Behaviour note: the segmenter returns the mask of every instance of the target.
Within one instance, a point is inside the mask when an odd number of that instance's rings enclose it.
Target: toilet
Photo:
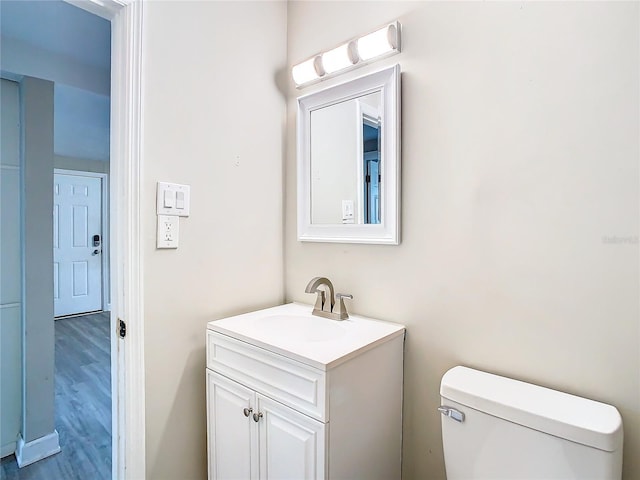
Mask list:
[[[447,480],[543,480],[584,480],[588,479],[621,480],[623,432],[621,416],[616,408],[610,405],[542,387],[461,366],[457,366],[446,372],[442,379],[440,391],[441,396],[442,436]]]

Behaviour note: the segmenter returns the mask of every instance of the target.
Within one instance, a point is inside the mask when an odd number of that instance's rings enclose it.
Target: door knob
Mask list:
[[[253,410],[252,408],[244,408],[243,411],[245,417],[249,417]]]
[[[98,249],[96,249],[92,252],[92,256],[94,256],[99,254],[102,252]]]
[[[261,417],[263,417],[263,413],[261,412],[257,413],[255,413],[253,414],[253,418],[255,422],[259,422]]]

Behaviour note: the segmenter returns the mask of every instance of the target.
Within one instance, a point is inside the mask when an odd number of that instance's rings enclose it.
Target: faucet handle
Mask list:
[[[314,311],[322,311],[325,301],[325,291],[319,289],[316,291],[317,295],[316,301],[314,307]]]
[[[343,300],[344,298],[353,299],[353,295],[348,294],[336,293],[336,310],[333,312],[342,320],[349,318],[346,307]]]

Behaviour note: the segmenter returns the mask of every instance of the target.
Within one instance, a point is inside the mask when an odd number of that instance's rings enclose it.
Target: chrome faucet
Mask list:
[[[348,318],[348,314],[344,303],[343,298],[353,299],[352,295],[337,293],[334,298],[334,289],[330,280],[325,277],[314,277],[308,284],[305,289],[305,293],[317,293],[317,298],[312,313],[314,315],[337,320],[343,320]],[[339,300],[336,305],[336,298]]]

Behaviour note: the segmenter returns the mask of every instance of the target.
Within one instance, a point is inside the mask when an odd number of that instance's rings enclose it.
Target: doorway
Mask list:
[[[114,277],[113,313],[108,330],[111,338],[114,410],[113,421],[114,435],[113,440],[114,476],[122,478],[137,474],[144,468],[139,449],[144,449],[144,429],[138,428],[144,416],[143,373],[143,362],[135,362],[128,365],[129,359],[141,357],[141,342],[143,337],[136,334],[143,329],[137,322],[141,317],[140,295],[129,295],[132,288],[125,286],[135,283],[134,289],[141,287],[141,282],[135,282],[139,274],[135,260],[138,256],[139,247],[129,245],[138,241],[138,230],[131,232],[131,217],[139,214],[136,187],[139,157],[140,55],[134,54],[140,45],[142,5],[125,5],[120,2],[110,0],[102,1],[84,0],[80,2],[71,2],[110,21],[113,34],[112,53],[113,82],[111,88],[113,103],[111,119],[111,145],[114,174],[113,188],[119,193],[118,198],[112,200],[112,211],[119,212],[118,219],[110,226],[120,239],[112,257],[120,275]],[[29,389],[22,397],[22,411],[36,411],[40,417],[43,404],[49,397],[38,398]],[[129,329],[135,335],[131,342],[121,340],[114,326],[118,324],[117,316],[131,322]],[[35,332],[42,337],[35,325],[29,325],[31,334],[25,340],[25,351],[37,353],[37,346],[32,340]],[[48,187],[39,191],[51,202],[52,173],[49,169]],[[41,249],[52,256],[50,228],[47,224],[46,233],[40,236],[49,242],[49,247]],[[53,279],[48,270],[54,268],[50,259],[47,263],[47,275],[39,275],[52,285]],[[50,295],[51,313],[43,316],[53,327],[53,294]],[[129,457],[130,439],[133,446],[133,454],[125,472],[125,452]],[[134,436],[129,433],[128,421],[131,417],[135,419],[132,423],[137,432]],[[51,223],[52,202],[45,213]],[[24,443],[27,447],[38,446],[27,438]],[[31,238],[37,237],[39,226],[35,225]],[[23,2],[34,8],[41,4],[30,2]],[[16,75],[12,79],[22,83],[22,76]],[[129,389],[132,394],[125,399],[124,391]],[[26,402],[39,402],[35,409]],[[124,371],[129,365],[133,367],[132,372]],[[109,278],[103,281],[105,288],[109,283]],[[32,71],[30,77],[39,78]],[[36,432],[34,439],[40,438]],[[115,278],[122,280],[116,283]]]
[[[380,162],[380,126],[370,124],[365,117],[363,125],[363,131],[364,147],[363,151],[364,191],[363,205],[364,215],[364,223],[371,224],[379,224],[381,220],[380,211],[380,185],[381,181]]]
[[[142,83],[142,26],[144,2],[123,2],[119,0],[64,0],[110,21],[112,34],[111,133],[110,210],[112,217],[110,224],[111,250],[111,311],[110,320],[113,414],[112,420],[113,436],[112,462],[114,478],[145,478],[145,395],[144,354],[142,234],[141,230],[142,202],[142,157],[141,153]],[[118,327],[126,322],[127,339],[120,338]],[[27,342],[27,348],[35,347]]]

